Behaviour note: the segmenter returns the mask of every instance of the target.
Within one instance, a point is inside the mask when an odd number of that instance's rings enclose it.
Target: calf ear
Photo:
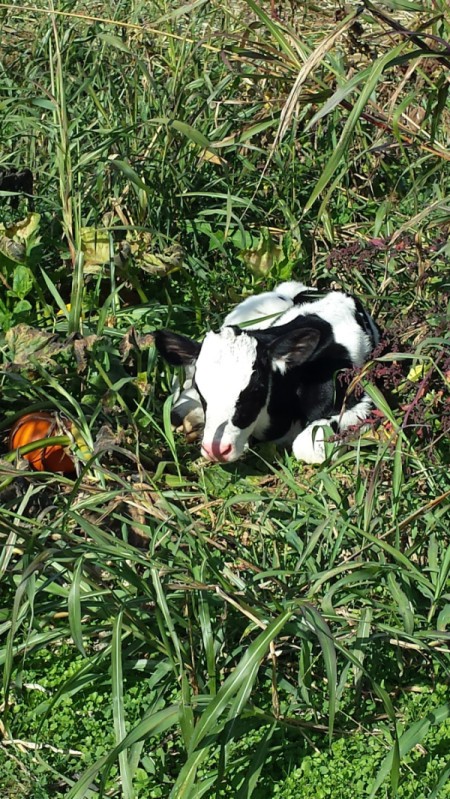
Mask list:
[[[197,358],[202,345],[182,335],[174,333],[168,330],[159,330],[154,332],[155,346],[166,361],[172,365],[177,366],[192,364]]]
[[[278,338],[270,345],[269,349],[273,371],[278,370],[283,373],[290,369],[300,365],[307,361],[316,349],[320,339],[320,333],[317,329],[311,328],[303,328],[291,332]]]

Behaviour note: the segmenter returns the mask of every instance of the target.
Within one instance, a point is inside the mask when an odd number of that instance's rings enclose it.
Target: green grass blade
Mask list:
[[[97,762],[87,769],[67,794],[67,799],[83,799],[89,792],[92,781],[98,776],[100,772],[109,770],[109,768],[121,752],[134,744],[138,741],[149,736],[163,733],[168,729],[177,723],[179,710],[178,706],[170,706],[161,711],[155,713],[139,722],[121,742],[114,750],[100,758]]]
[[[74,642],[81,654],[86,655],[83,641],[81,615],[80,585],[83,574],[83,570],[84,560],[80,558],[74,570],[68,597],[69,625]]]
[[[279,617],[269,624],[264,632],[251,644],[231,675],[226,680],[197,723],[192,740],[190,756],[182,769],[170,795],[172,799],[186,799],[190,796],[198,767],[208,755],[211,746],[214,747],[214,737],[219,730],[217,724],[220,717],[228,710],[230,702],[241,690],[250,690],[257,673],[257,667],[268,648],[269,644],[279,633],[292,615],[292,610],[283,612]],[[212,736],[213,744],[197,749],[202,743],[206,736]]]
[[[337,689],[337,663],[336,652],[331,631],[328,625],[318,611],[312,605],[306,604],[302,606],[302,611],[306,621],[313,628],[321,646],[328,682],[329,734],[330,743],[333,735],[334,722],[336,714],[337,704],[336,687]]]
[[[302,66],[296,51],[291,45],[288,38],[284,32],[282,26],[270,18],[263,8],[254,0],[244,0],[248,5],[264,24],[275,40],[279,45],[282,51],[297,69]]]
[[[367,78],[359,96],[355,102],[353,108],[348,117],[341,135],[336,147],[331,157],[328,161],[325,167],[304,207],[304,214],[308,211],[319,196],[329,183],[338,167],[350,144],[356,126],[366,105],[378,82],[384,70],[395,56],[401,52],[405,45],[402,43],[377,60],[374,64],[370,74]]]
[[[113,633],[111,655],[112,700],[114,727],[116,746],[120,744],[126,737],[125,714],[124,708],[123,685],[122,660],[122,620],[123,614],[121,611],[114,620],[113,625]],[[118,755],[122,790],[124,799],[134,799],[135,795],[132,782],[132,776],[128,761],[127,750],[123,749]]]
[[[263,738],[259,743],[256,751],[249,764],[247,772],[243,779],[241,788],[237,792],[235,799],[251,799],[259,779],[267,757],[271,740],[276,729],[276,725],[272,725],[264,734]]]

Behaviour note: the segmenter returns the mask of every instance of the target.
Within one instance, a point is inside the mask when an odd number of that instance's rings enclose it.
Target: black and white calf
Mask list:
[[[358,300],[344,292],[334,291],[323,294],[294,281],[279,285],[275,290],[248,298],[228,314],[219,332],[208,332],[201,344],[165,329],[155,333],[156,347],[169,364],[186,367],[186,380],[174,407],[175,417],[190,414],[199,422],[204,422],[202,454],[212,461],[230,462],[239,458],[252,440],[275,441],[291,447],[297,459],[310,463],[321,463],[325,457],[325,426],[331,426],[334,431],[343,431],[367,419],[372,407],[367,394],[358,399],[347,395],[336,379],[337,372],[364,364],[380,338],[377,326]]]

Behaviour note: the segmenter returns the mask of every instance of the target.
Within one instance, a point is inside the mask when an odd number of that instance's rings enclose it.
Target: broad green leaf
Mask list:
[[[359,690],[364,673],[362,666],[364,662],[366,653],[365,650],[365,644],[369,641],[373,617],[373,609],[370,607],[362,608],[360,620],[358,624],[357,632],[353,653],[360,666],[353,664],[353,670],[355,686],[356,690]]]
[[[170,125],[173,128],[184,135],[184,136],[195,144],[212,152],[215,150],[209,141],[203,134],[192,126],[184,122],[177,120],[171,120]]]
[[[137,188],[145,192],[149,191],[148,187],[133,168],[125,161],[115,158],[110,158],[109,163],[113,170],[121,173]]]
[[[414,614],[411,605],[411,603],[407,596],[400,586],[393,573],[389,573],[387,579],[388,586],[393,598],[396,603],[404,624],[406,633],[410,636],[414,631]]]
[[[33,274],[29,268],[23,265],[17,265],[14,270],[12,290],[22,300],[31,292],[34,284]],[[17,313],[17,305],[15,309]]]
[[[123,39],[111,33],[106,33],[98,32],[98,38],[104,42],[108,46],[116,49],[127,54],[131,54],[131,50]]]

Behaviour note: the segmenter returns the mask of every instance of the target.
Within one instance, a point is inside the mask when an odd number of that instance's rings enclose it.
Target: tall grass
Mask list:
[[[405,785],[418,789],[408,770],[408,756],[449,719],[448,701],[404,726],[398,694],[407,686],[432,685],[448,676],[449,569],[448,529],[448,347],[443,318],[448,297],[446,227],[449,217],[448,10],[445,3],[390,3],[394,11],[366,1],[343,17],[335,4],[281,7],[282,21],[271,18],[268,6],[249,0],[233,7],[201,1],[185,6],[128,2],[87,9],[79,3],[37,7],[0,3],[2,112],[0,167],[29,165],[36,176],[36,216],[23,237],[26,255],[14,261],[0,244],[4,282],[0,429],[5,433],[21,411],[45,407],[61,410],[77,427],[78,474],[75,478],[32,473],[20,461],[2,460],[1,643],[4,758],[45,777],[46,790],[73,799],[85,796],[261,796],[313,752],[364,728],[381,739],[384,755],[376,761],[366,786],[368,795],[394,795]],[[199,335],[245,293],[293,276],[322,285],[334,281],[363,295],[391,336],[391,350],[368,369],[397,392],[394,405],[368,383],[384,426],[352,442],[323,467],[304,467],[269,446],[234,467],[204,466],[193,447],[173,435],[163,403],[171,378],[156,361],[149,333],[158,325],[172,325]],[[65,703],[106,687],[112,710],[111,729],[84,750],[82,765],[65,751],[27,756],[17,731],[35,735],[35,744],[52,744],[51,719],[64,717]],[[45,649],[58,656],[69,643],[80,654],[56,690],[36,700],[33,660]],[[0,240],[16,235],[8,225],[29,213],[24,199],[17,213],[3,200]],[[148,694],[130,718],[131,685],[148,685]],[[428,792],[437,796],[447,774],[443,767]],[[84,747],[75,729],[70,751]],[[30,707],[19,724],[15,708]]]

